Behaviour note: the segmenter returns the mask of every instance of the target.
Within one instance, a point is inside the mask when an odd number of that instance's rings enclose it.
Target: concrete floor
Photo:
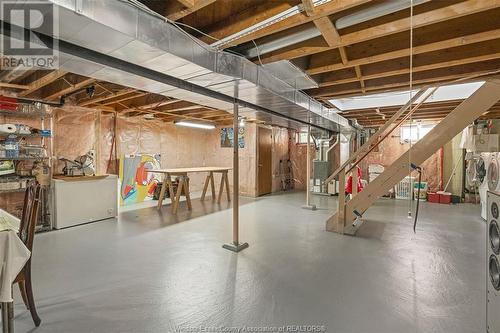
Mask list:
[[[16,287],[15,332],[174,332],[179,328],[224,326],[228,327],[302,325],[324,325],[326,332],[344,333],[485,332],[485,279],[484,260],[485,223],[479,219],[479,207],[467,204],[451,206],[424,203],[421,207],[421,218],[416,235],[412,230],[412,221],[407,218],[407,202],[382,199],[365,214],[368,220],[356,237],[342,236],[324,231],[326,219],[334,208],[335,198],[313,197],[321,209],[317,211],[303,210],[304,193],[299,192],[241,201],[241,238],[251,246],[239,255],[220,248],[231,236],[231,211],[225,203],[221,208],[195,201],[195,218],[177,224],[193,216],[185,212],[173,221],[166,206],[160,214],[154,207],[122,213],[117,219],[36,235],[33,259],[35,294],[42,325],[35,330],[28,312],[23,308]]]

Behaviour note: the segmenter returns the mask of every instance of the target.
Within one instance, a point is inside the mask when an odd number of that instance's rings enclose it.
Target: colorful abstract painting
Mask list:
[[[147,170],[157,169],[161,168],[160,162],[162,157],[158,154],[139,154],[135,155],[123,155],[120,161],[120,168],[119,172],[120,184],[120,205],[127,205],[142,202],[146,200],[152,200],[154,192],[160,180],[158,175],[153,173],[147,172]]]
[[[233,147],[234,136],[233,134],[233,130],[232,126],[227,128],[221,128],[221,147],[225,148],[229,148]],[[246,128],[243,127],[239,128],[238,141],[239,148],[244,148],[244,137],[245,129]]]

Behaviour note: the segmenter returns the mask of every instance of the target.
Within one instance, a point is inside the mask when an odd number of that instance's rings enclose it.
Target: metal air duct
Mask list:
[[[59,39],[65,48],[60,50],[60,68],[67,71],[130,87],[232,112],[233,93],[235,83],[239,88],[239,99],[242,105],[240,112],[245,116],[284,126],[293,127],[310,122],[313,126],[332,131],[351,128],[348,121],[331,109],[325,107],[320,103],[274,75],[268,70],[234,54],[218,51],[189,35],[156,15],[135,6],[128,2],[116,0],[46,0],[57,7],[59,19]],[[40,33],[48,33],[41,28],[33,29]],[[213,95],[207,94],[207,90],[213,91]],[[22,6],[26,1],[18,1]],[[290,120],[298,122],[290,125]]]
[[[386,2],[380,3],[337,19],[334,25],[339,30],[377,18],[394,13],[411,7],[411,0],[392,0]],[[258,47],[253,47],[245,49],[236,47],[235,51],[240,53],[249,58],[256,58],[257,56],[272,52],[316,37],[321,36],[321,32],[313,25],[302,30],[274,40],[259,44]],[[246,34],[240,35],[241,31],[226,38],[229,40],[236,40]],[[429,0],[413,0],[413,6],[419,5],[431,1]],[[256,31],[250,27],[248,30]]]

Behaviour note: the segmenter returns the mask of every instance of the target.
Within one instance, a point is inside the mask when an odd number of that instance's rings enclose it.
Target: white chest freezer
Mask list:
[[[96,179],[74,180],[69,179],[52,179],[52,191],[51,210],[54,228],[59,229],[116,217],[118,213],[118,197],[117,199],[118,177],[115,175],[109,175],[106,177],[96,177]]]

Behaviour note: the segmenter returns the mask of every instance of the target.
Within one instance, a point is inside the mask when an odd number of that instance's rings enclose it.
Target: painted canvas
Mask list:
[[[226,148],[232,148],[234,140],[233,130],[232,126],[227,128],[221,128],[221,147]],[[239,128],[238,138],[238,142],[239,148],[244,148],[244,137],[245,129],[246,128],[243,127]]]
[[[123,155],[120,161],[120,168],[119,172],[120,184],[120,204],[125,205],[142,202],[146,200],[152,200],[154,192],[160,180],[158,175],[153,173],[147,172],[147,170],[158,169],[162,166],[160,164],[161,158],[160,154],[138,154],[134,155]]]

